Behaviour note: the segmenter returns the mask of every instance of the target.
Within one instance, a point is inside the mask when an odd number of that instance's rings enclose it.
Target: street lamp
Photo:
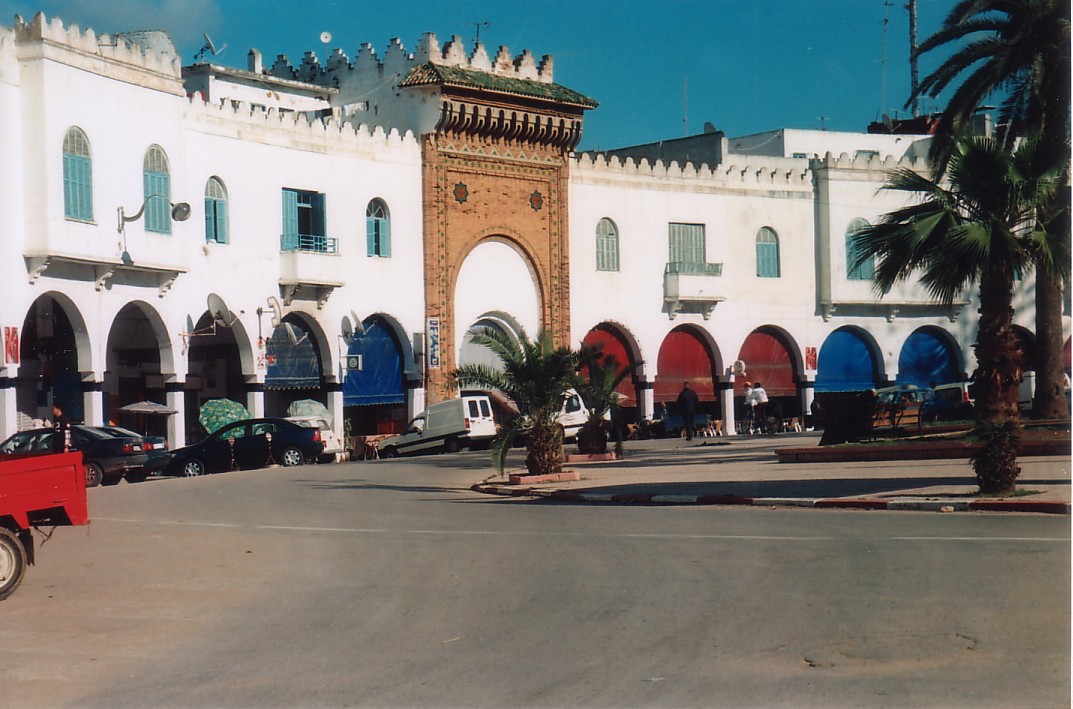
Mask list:
[[[150,199],[157,198],[167,198],[163,195],[148,195],[144,200],[137,213],[127,217],[123,206],[117,208],[118,219],[117,226],[117,231],[123,238],[120,245],[123,250],[121,258],[125,265],[131,265],[133,261],[126,247],[125,223],[136,221],[141,218]],[[170,203],[171,209],[170,216],[172,220],[180,222],[186,221],[191,216],[191,209],[189,204],[185,202]]]

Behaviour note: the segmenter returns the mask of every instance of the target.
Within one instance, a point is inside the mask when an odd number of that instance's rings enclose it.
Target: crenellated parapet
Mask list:
[[[277,110],[226,99],[215,102],[205,102],[196,97],[189,97],[186,111],[189,117],[215,126],[214,132],[248,136],[255,132],[263,142],[316,150],[369,152],[400,149],[412,152],[415,160],[419,154],[419,143],[409,130],[402,134],[396,129],[385,130],[382,126],[369,126],[354,119],[346,120],[331,115],[317,116],[309,113]]]
[[[621,159],[617,156],[606,157],[601,154],[592,155],[585,153],[575,157],[571,162],[571,176],[584,179],[603,176],[628,180],[636,178],[648,181],[670,181],[719,188],[762,188],[788,190],[811,190],[813,174],[807,160],[798,159],[759,159],[753,155],[748,158],[749,162],[730,162],[712,167],[706,164],[695,165],[690,161],[681,166],[676,160],[665,164],[661,159],[651,163],[644,158],[637,162],[632,158]]]
[[[177,81],[181,80],[181,63],[177,52],[171,41],[164,33],[98,34],[92,29],[83,30],[75,23],[65,26],[60,18],[47,19],[40,11],[28,24],[21,16],[16,15],[13,29],[16,45],[30,45],[37,44],[53,49],[66,50],[73,56],[67,63],[78,63],[82,68],[100,72],[103,67],[93,66],[92,62],[76,62],[73,57],[104,60],[109,67],[119,64],[143,70],[148,73]],[[61,56],[45,52],[45,56],[56,59]]]
[[[877,172],[888,172],[897,168],[907,168],[917,171],[924,171],[928,169],[928,164],[926,159],[922,157],[912,157],[907,155],[897,159],[891,155],[883,156],[870,155],[862,153],[853,155],[843,152],[836,157],[828,151],[823,157],[815,160],[818,167],[836,170],[855,170]]]
[[[325,64],[321,62],[313,51],[306,52],[298,66],[294,67],[285,55],[278,55],[268,73],[281,78],[303,81],[310,83],[337,85],[345,81],[347,75],[359,74],[367,76],[405,76],[413,67],[428,63],[443,66],[482,72],[506,78],[533,81],[548,84],[553,83],[553,58],[546,54],[538,62],[528,49],[514,56],[506,46],[501,46],[495,55],[491,56],[483,43],[477,42],[472,51],[467,52],[461,37],[454,36],[441,46],[434,33],[424,33],[413,52],[409,52],[397,37],[391,40],[381,59],[369,43],[361,44],[353,62],[340,49],[332,50]]]

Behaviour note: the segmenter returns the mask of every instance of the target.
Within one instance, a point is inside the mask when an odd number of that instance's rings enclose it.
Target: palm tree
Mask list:
[[[1012,328],[1014,272],[1030,264],[1033,245],[1047,239],[1046,225],[1040,218],[1041,206],[1051,203],[1068,178],[1068,161],[1033,139],[1024,140],[1012,155],[1000,142],[985,137],[962,135],[952,141],[947,173],[948,187],[904,167],[891,172],[884,188],[904,192],[917,197],[910,205],[892,212],[854,237],[860,260],[876,259],[874,287],[880,294],[917,273],[929,294],[947,305],[966,288],[979,283],[980,319],[975,347],[978,366],[973,376],[978,435],[985,441],[985,450],[972,461],[980,488],[984,493],[1011,492],[1019,472],[1015,455],[1018,429],[1017,393],[1021,379],[1019,342]]]
[[[1024,135],[1038,135],[1045,150],[1068,155],[1067,137],[1070,115],[1070,7],[1068,0],[960,0],[950,12],[941,29],[919,46],[918,54],[954,46],[958,49],[922,82],[907,104],[923,94],[935,98],[960,77],[962,81],[947,103],[929,152],[937,179],[946,170],[955,136],[969,129],[974,114],[989,96],[1004,96],[1000,111],[998,136],[1009,149]],[[1067,416],[1062,384],[1062,334],[1063,283],[1069,282],[1069,228],[1063,199],[1043,208],[1056,216],[1046,233],[1046,242],[1036,243],[1033,254],[1036,274],[1037,387],[1033,415],[1044,419]]]
[[[579,359],[583,376],[579,376],[576,387],[589,411],[589,419],[578,432],[578,447],[581,453],[592,454],[602,454],[607,452],[607,445],[613,426],[611,414],[621,398],[616,389],[623,380],[631,374],[631,369],[620,364],[613,354],[603,355],[602,346],[583,346],[579,352]],[[617,438],[618,430],[614,429]]]
[[[487,347],[498,357],[503,366],[502,370],[481,364],[463,365],[450,374],[451,378],[459,387],[474,387],[497,390],[510,399],[518,409],[518,415],[504,424],[493,446],[493,463],[497,472],[503,473],[507,453],[519,435],[524,436],[526,451],[526,469],[532,475],[560,474],[563,464],[563,429],[556,420],[562,409],[565,393],[574,383],[578,361],[577,353],[565,347],[554,348],[550,334],[541,331],[533,341],[522,330],[517,341],[495,328],[475,328],[470,331],[473,343]]]

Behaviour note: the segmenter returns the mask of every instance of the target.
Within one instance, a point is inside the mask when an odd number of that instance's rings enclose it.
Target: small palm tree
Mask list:
[[[1002,97],[997,134],[1008,149],[1023,136],[1038,135],[1045,149],[1069,157],[1066,142],[1070,116],[1070,3],[1066,0],[960,0],[949,13],[940,29],[919,47],[918,54],[955,49],[932,74],[926,76],[907,104],[924,94],[934,98],[960,79],[943,112],[929,154],[937,179],[945,172],[957,134],[967,132],[979,107],[993,96]],[[1060,217],[1067,207],[1068,191],[1063,192],[1066,198],[1043,208],[1058,217],[1047,228],[1045,242],[1038,242],[1033,253],[1036,271],[1036,397],[1032,415],[1045,419],[1067,416],[1062,384],[1063,311],[1063,286],[1070,278],[1069,224]]]
[[[449,375],[458,386],[497,390],[510,399],[518,409],[518,414],[512,420],[505,422],[493,446],[493,463],[497,472],[503,473],[507,454],[518,436],[524,436],[526,451],[526,469],[532,475],[560,474],[563,466],[563,430],[557,419],[562,409],[565,392],[573,386],[578,362],[577,353],[567,348],[553,346],[550,335],[542,331],[531,341],[523,330],[517,341],[499,330],[492,328],[475,328],[470,331],[473,343],[487,347],[498,357],[503,366],[502,370],[479,364],[461,366]]]
[[[1021,379],[1019,342],[1012,328],[1014,272],[1030,266],[1033,244],[1047,240],[1045,226],[1039,218],[1041,205],[1052,203],[1056,192],[1064,187],[1068,176],[1068,161],[1044,149],[1037,140],[1025,140],[1012,155],[996,140],[963,134],[954,141],[948,169],[948,187],[905,168],[892,171],[884,188],[914,194],[914,203],[891,213],[854,237],[860,260],[876,258],[875,289],[882,294],[899,282],[918,274],[922,285],[935,299],[948,304],[966,288],[979,283],[980,315],[976,346],[977,367],[974,386],[977,432],[986,442],[985,452],[974,460],[974,469],[982,492],[1011,492],[1019,471],[1015,457],[1018,421],[1017,394]]]
[[[631,369],[618,362],[613,354],[604,355],[600,345],[583,346],[579,353],[582,375],[578,377],[577,388],[589,411],[589,418],[579,431],[577,436],[579,452],[587,454],[606,454],[609,439],[612,432],[618,437],[618,430],[613,425],[611,414],[621,398],[616,389],[623,380],[631,374]]]

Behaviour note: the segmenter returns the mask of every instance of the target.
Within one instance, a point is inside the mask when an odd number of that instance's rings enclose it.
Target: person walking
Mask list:
[[[753,401],[754,417],[758,431],[763,432],[767,419],[767,412],[768,396],[760,381],[757,381],[752,388],[750,395]]]
[[[683,383],[683,388],[677,399],[677,407],[680,413],[683,417],[687,440],[692,440],[695,433],[694,417],[698,408],[699,400],[697,394],[691,389],[688,381]]]
[[[755,402],[752,395],[753,389],[752,382],[746,381],[744,387],[744,412],[742,428],[745,433],[752,434],[756,424]]]
[[[53,448],[54,452],[66,452],[70,447],[70,422],[58,404],[54,404],[52,408],[53,414],[53,427],[56,432],[53,436]]]

